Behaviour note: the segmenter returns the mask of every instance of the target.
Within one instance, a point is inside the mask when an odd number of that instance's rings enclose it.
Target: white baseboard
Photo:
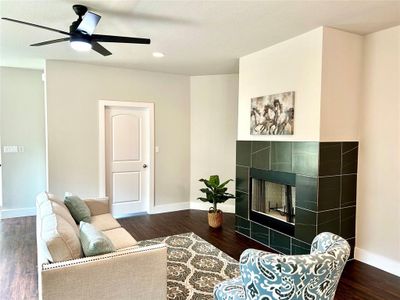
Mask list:
[[[176,203],[166,204],[158,205],[154,206],[149,212],[149,214],[156,214],[170,212],[183,210],[190,209],[190,203],[188,202],[180,202]]]
[[[138,213],[130,213],[126,214],[116,213],[112,213],[112,216],[117,219],[127,218],[137,216],[144,215],[147,213],[145,212],[142,212]]]
[[[190,202],[190,209],[193,209],[204,210],[208,211],[209,209],[212,205],[210,203],[200,202],[202,201],[197,201],[195,202]],[[230,213],[234,213],[235,211],[235,205],[233,204],[220,203],[222,204],[218,204],[218,209],[222,210],[223,212]]]
[[[36,215],[36,208],[34,207],[30,208],[26,208],[10,209],[2,209],[0,212],[0,219],[15,218],[17,217],[34,216]]]
[[[398,261],[393,260],[380,255],[372,253],[366,250],[356,247],[355,248],[355,259],[367,264],[375,267],[395,275],[400,277],[400,262]]]

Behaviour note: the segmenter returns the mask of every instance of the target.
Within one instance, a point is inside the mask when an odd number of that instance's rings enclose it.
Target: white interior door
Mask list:
[[[105,112],[106,146],[106,192],[111,202],[112,210],[113,215],[125,215],[143,212],[147,212],[149,205],[150,177],[149,167],[150,151],[150,142],[149,111],[144,108],[135,108],[107,107]]]

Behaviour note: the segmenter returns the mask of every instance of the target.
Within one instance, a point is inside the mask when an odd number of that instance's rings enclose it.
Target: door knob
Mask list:
[[[143,168],[147,168],[147,164],[143,164]]]

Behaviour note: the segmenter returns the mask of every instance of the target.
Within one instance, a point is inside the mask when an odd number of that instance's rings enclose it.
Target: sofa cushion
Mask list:
[[[54,213],[60,216],[66,220],[74,229],[77,236],[79,236],[79,232],[78,227],[76,223],[66,206],[57,201],[51,200],[46,200],[48,201],[43,201],[39,207],[38,208],[38,214],[39,212],[41,218],[50,214]]]
[[[109,230],[103,231],[104,235],[105,235],[109,238],[116,249],[117,250],[121,250],[127,248],[134,247],[137,243],[137,241],[132,237],[128,231],[121,227]]]
[[[74,227],[70,224],[63,218],[57,214],[53,213],[42,217],[41,220],[41,238],[46,245],[48,250],[51,257],[48,259],[52,262],[58,262],[68,260],[75,259],[83,257],[80,240],[78,236],[76,235]]]
[[[40,206],[44,201],[48,201],[49,200],[46,192],[41,192],[41,193],[37,195],[36,200],[36,207],[40,207]]]
[[[40,207],[42,203],[43,203],[50,200],[56,202],[62,206],[63,206],[66,208],[67,208],[62,200],[57,197],[53,194],[45,192],[41,192],[36,198],[36,201],[37,207]]]
[[[53,194],[49,193],[47,193],[48,198],[49,200],[57,203],[62,206],[66,209],[68,209],[63,200],[59,198]]]
[[[119,223],[114,219],[110,213],[106,213],[108,214],[102,214],[94,216],[91,217],[91,222],[89,222],[99,230],[102,231],[109,230],[121,227]]]
[[[105,254],[113,252],[116,250],[111,240],[102,232],[98,230],[91,224],[84,222],[80,222],[80,237],[84,254],[87,256],[93,256]]]
[[[107,197],[103,197],[105,198],[89,198],[83,199],[89,208],[92,216],[108,213],[110,212],[109,203],[109,201]]]
[[[77,196],[66,196],[64,202],[71,214],[74,219],[78,224],[82,221],[90,223],[91,217],[90,209],[89,208],[84,201]]]

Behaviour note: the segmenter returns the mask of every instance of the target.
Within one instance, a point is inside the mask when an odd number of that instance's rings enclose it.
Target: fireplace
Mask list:
[[[345,142],[259,141],[237,141],[236,154],[236,172],[235,231],[259,242],[281,253],[290,254],[308,254],[314,237],[319,233],[328,231],[340,235],[348,241],[354,252],[355,236],[358,142],[350,141]]]
[[[275,229],[293,236],[294,232],[295,215],[296,199],[295,201],[296,190],[295,183],[296,179],[296,175],[291,173],[264,170],[250,168],[250,219],[261,224]]]

